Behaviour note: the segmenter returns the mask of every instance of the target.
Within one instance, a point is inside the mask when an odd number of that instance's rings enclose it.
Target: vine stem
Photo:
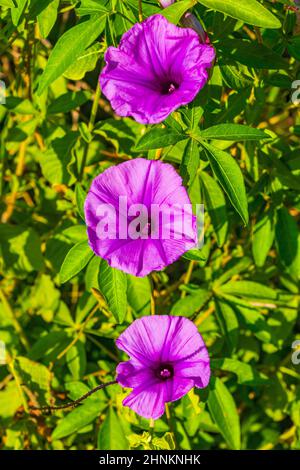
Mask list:
[[[165,403],[165,410],[166,416],[170,431],[172,435],[174,442],[175,446],[175,450],[179,450],[179,449],[176,437],[175,430],[173,425],[173,421],[171,413],[171,406],[167,403]]]
[[[189,264],[189,266],[186,275],[184,279],[184,285],[187,285],[190,281],[192,274],[195,263],[194,259],[193,261],[192,259]],[[181,296],[181,298],[184,298],[186,295],[186,291],[182,291]]]
[[[79,398],[71,402],[66,403],[58,406],[54,406],[34,407],[30,407],[29,410],[36,410],[49,412],[53,410],[60,410],[72,407],[76,407],[77,406],[83,401],[89,397],[96,392],[108,386],[116,384],[117,382],[118,381],[114,380],[97,386]]]
[[[142,0],[138,0],[138,5],[139,13],[138,17],[140,22],[144,21],[143,20],[142,2]]]

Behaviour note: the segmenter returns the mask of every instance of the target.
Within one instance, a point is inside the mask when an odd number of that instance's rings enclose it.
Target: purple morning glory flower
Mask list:
[[[202,43],[197,33],[189,28],[180,28],[171,23],[164,17],[160,15],[155,15],[150,17],[143,22],[135,25],[123,35],[119,47],[109,47],[105,55],[106,65],[100,75],[99,79],[103,93],[107,97],[116,113],[120,116],[131,116],[138,122],[144,124],[160,123],[179,107],[192,101],[208,80],[208,74],[207,69],[212,66],[215,56],[213,47]]]
[[[138,158],[109,168],[95,178],[88,193],[85,203],[85,214],[89,243],[95,254],[105,259],[111,266],[140,277],[145,276],[154,270],[161,270],[176,260],[186,251],[194,248],[197,243],[197,223],[196,218],[192,213],[192,208],[188,194],[182,184],[182,180],[175,170],[172,165],[157,161]]]
[[[194,323],[183,317],[162,315],[164,316],[148,316],[135,320],[119,337],[116,342],[118,348],[126,352],[131,357],[129,361],[120,363],[117,367],[117,382],[124,387],[133,389],[123,402],[123,406],[127,406],[143,417],[157,419],[163,415],[166,403],[176,401],[185,395],[194,387],[203,388],[208,385],[210,378],[210,364],[208,352],[204,342]]]

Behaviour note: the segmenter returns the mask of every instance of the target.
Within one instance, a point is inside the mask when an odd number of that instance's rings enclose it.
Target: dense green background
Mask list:
[[[290,8],[293,1],[219,0],[183,0],[163,13],[175,24],[189,7],[203,22],[218,53],[210,81],[193,104],[174,113],[164,124],[146,128],[130,119],[117,119],[96,84],[107,45],[117,45],[122,34],[138,21],[138,0],[84,0],[80,1],[0,0],[0,77],[7,84],[7,103],[0,107],[1,145],[1,213],[0,338],[7,346],[7,365],[0,366],[0,448],[5,449],[114,449],[143,448],[220,449],[300,448],[300,367],[291,363],[292,344],[300,335],[298,314],[299,298],[300,253],[298,227],[300,203],[300,107],[291,102],[292,82],[300,77],[300,53],[299,18]],[[205,203],[205,246],[199,251],[193,251],[164,271],[140,280],[111,269],[88,249],[82,210],[84,198],[93,177],[109,166],[139,156],[172,162],[183,177],[193,203]],[[155,422],[154,433],[149,432],[149,423],[120,404],[127,392],[116,385],[95,394],[77,409],[45,415],[37,411],[28,413],[28,408],[76,398],[94,386],[114,378],[116,364],[126,357],[114,346],[114,340],[135,317],[150,314],[152,289],[156,313],[186,316],[195,321],[208,346],[212,362],[213,378],[208,389],[193,391],[170,408],[170,415]],[[142,1],[143,18],[161,10],[158,1]]]

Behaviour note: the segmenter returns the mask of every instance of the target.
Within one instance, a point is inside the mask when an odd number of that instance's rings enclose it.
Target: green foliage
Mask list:
[[[0,252],[0,340],[6,347],[5,365],[0,354],[0,449],[8,449],[210,449],[300,449],[300,366],[291,362],[292,343],[299,338],[300,216],[300,106],[291,102],[292,82],[300,79],[299,15],[289,8],[293,1],[223,0],[180,0],[163,11],[156,0],[142,0],[143,18],[159,12],[178,25],[184,12],[191,10],[203,24],[216,51],[216,61],[207,84],[192,103],[175,111],[162,125],[143,126],[128,118],[118,119],[97,85],[107,46],[117,46],[122,35],[139,19],[137,0],[87,0],[75,1],[0,0],[0,79],[5,81],[7,91],[6,102],[0,106],[0,183],[1,201]],[[190,251],[173,265],[146,278],[136,278],[110,267],[107,262],[95,256],[88,245],[83,204],[93,178],[110,166],[137,157],[159,159],[172,164],[181,175],[194,205],[204,203],[205,215],[204,247]],[[171,407],[171,421],[164,416],[152,425],[121,404],[128,391],[115,384],[90,396],[78,408],[44,414],[28,408],[74,400],[100,383],[114,380],[116,367],[126,356],[115,347],[115,340],[134,319],[154,312],[158,314],[182,315],[195,322],[207,345],[211,359],[212,378],[208,389],[195,389]]]

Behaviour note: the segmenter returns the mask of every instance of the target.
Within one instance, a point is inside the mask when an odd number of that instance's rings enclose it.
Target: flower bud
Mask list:
[[[182,17],[181,21],[182,25],[187,28],[190,28],[197,32],[203,44],[209,44],[210,42],[208,37],[202,26],[196,17],[192,13],[188,12]]]
[[[162,7],[165,8],[169,6],[174,3],[175,3],[176,0],[159,0]]]

